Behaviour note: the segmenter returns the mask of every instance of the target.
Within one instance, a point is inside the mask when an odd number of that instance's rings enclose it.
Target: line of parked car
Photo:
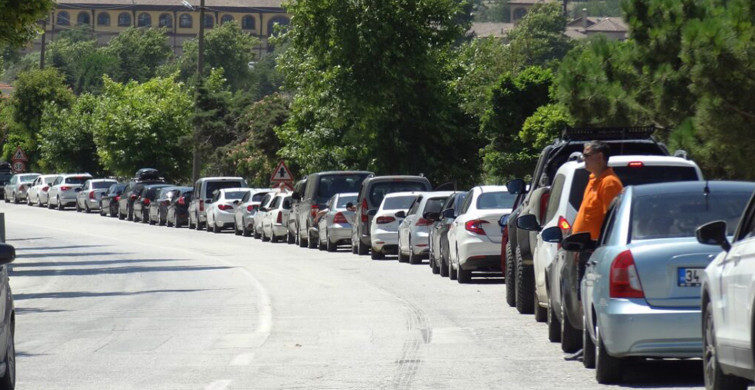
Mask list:
[[[356,255],[370,255],[374,261],[396,254],[398,261],[416,264],[427,258],[433,273],[468,284],[476,271],[504,272],[507,302],[523,314],[534,314],[537,321],[547,323],[549,341],[560,342],[564,353],[582,352],[583,365],[594,369],[599,383],[621,382],[624,365],[631,360],[673,358],[703,358],[707,389],[741,389],[753,380],[753,320],[755,256],[755,183],[707,181],[698,166],[681,151],[671,156],[665,146],[654,141],[645,127],[592,131],[570,131],[543,150],[529,185],[519,178],[504,185],[480,185],[464,191],[433,187],[423,176],[377,176],[367,171],[333,171],[312,173],[296,183],[293,190],[249,187],[242,177],[201,177],[192,188],[167,184],[154,169],[141,169],[127,184],[83,174],[50,175],[18,174],[4,189],[5,200],[61,209],[71,206],[86,213],[98,209],[101,215],[140,222],[218,232],[228,229],[239,235],[330,251],[346,246]],[[580,157],[585,142],[601,137],[613,150],[609,163],[626,187],[609,209],[598,240],[593,242],[588,233],[571,231],[589,176]]]

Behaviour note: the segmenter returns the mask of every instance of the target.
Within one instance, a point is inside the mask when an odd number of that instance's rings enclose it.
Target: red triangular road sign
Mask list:
[[[28,159],[21,147],[17,147],[17,148],[13,155],[11,160],[14,161],[28,161]]]
[[[293,176],[290,171],[282,160],[281,160],[273,172],[271,178],[271,182],[293,182],[294,180]]]

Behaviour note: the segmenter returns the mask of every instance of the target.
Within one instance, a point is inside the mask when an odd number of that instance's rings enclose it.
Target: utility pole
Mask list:
[[[40,69],[44,69],[45,65],[45,61],[46,41],[46,33],[47,19],[46,19],[42,21],[43,27],[43,31],[41,39],[40,65],[39,63],[39,65]]]
[[[205,6],[205,0],[200,1],[198,44],[197,73],[197,98],[199,98],[200,89],[203,84],[204,43]],[[200,123],[196,121],[195,125],[193,141],[194,141],[192,159],[192,183],[196,182],[199,178],[201,165],[199,149],[199,138],[201,127]],[[196,113],[201,109],[198,105],[195,108]]]

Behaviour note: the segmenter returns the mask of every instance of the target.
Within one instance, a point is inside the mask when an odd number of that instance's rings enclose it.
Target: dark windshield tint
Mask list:
[[[442,207],[445,200],[445,198],[431,198],[433,199],[428,199],[425,205],[425,207],[423,211],[424,213],[429,212],[438,213],[440,212]]]
[[[625,167],[613,167],[613,170],[620,179],[624,187],[631,185],[649,184],[665,182],[688,181],[692,181],[699,180],[697,172],[693,167],[686,167],[653,166],[633,167]],[[579,209],[589,177],[589,173],[584,169],[578,169],[575,173],[572,184],[570,193],[569,202],[575,209]]]
[[[97,189],[105,189],[110,187],[113,183],[114,182],[108,182],[103,181],[99,182],[93,182],[92,184],[92,188]]]
[[[385,199],[385,203],[383,205],[383,210],[389,210],[408,209],[412,203],[417,197],[413,195],[407,195],[409,196],[404,196],[390,197]]]
[[[477,209],[503,209],[512,208],[514,202],[516,198],[516,194],[511,194],[507,192],[487,192],[479,195],[476,205]]]
[[[76,176],[74,177],[69,177],[65,178],[65,183],[70,184],[82,184],[86,181],[90,179],[91,179],[91,177],[83,176]]]
[[[253,195],[252,197],[252,201],[257,202],[259,202],[268,194],[264,192],[260,193],[258,193]]]
[[[317,191],[314,197],[317,204],[324,204],[334,195],[340,193],[358,192],[362,182],[369,174],[364,173],[362,174],[342,174],[326,175],[320,176]]]
[[[206,191],[204,195],[205,198],[212,198],[214,191],[221,189],[230,188],[235,188],[246,187],[242,181],[208,181],[206,184]]]
[[[231,192],[225,192],[225,199],[233,200],[240,199],[248,192],[244,191],[233,191]]]
[[[391,193],[400,192],[423,191],[429,190],[424,182],[400,181],[395,182],[379,182],[373,184],[369,197],[370,203],[376,206],[380,205],[385,195]],[[409,203],[408,205],[403,208],[409,208]]]
[[[632,200],[632,231],[631,236],[633,240],[666,238],[675,237],[694,237],[697,227],[708,222],[716,220],[723,220],[727,222],[727,234],[732,235],[739,221],[740,216],[752,193],[748,192],[727,192],[721,191],[713,192],[706,196],[700,191],[687,193],[662,193],[637,197]]]
[[[351,202],[352,204],[356,204],[357,195],[352,195],[354,196],[340,196],[338,199],[338,204],[337,202],[336,208],[343,209],[341,208],[346,208],[347,204],[347,203]]]

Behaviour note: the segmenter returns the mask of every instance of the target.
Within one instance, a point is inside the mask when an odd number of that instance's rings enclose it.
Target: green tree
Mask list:
[[[110,40],[103,52],[118,59],[119,70],[110,76],[114,81],[127,82],[131,80],[139,82],[144,82],[156,76],[158,68],[167,62],[171,57],[173,53],[167,37],[165,28],[158,29],[152,28],[136,28],[132,27],[121,32]]]
[[[13,46],[19,47],[24,45],[33,39],[38,34],[41,29],[38,22],[46,18],[55,5],[54,0],[24,0],[22,1],[4,1],[0,2],[0,31],[0,45],[4,45],[9,44]]]
[[[223,76],[223,68],[212,69],[209,77],[196,90],[195,112],[193,122],[198,131],[194,133],[194,144],[198,147],[197,151],[203,164],[202,174],[206,176],[216,176],[226,174],[222,165],[222,159],[226,152],[224,147],[239,138],[234,125],[236,119],[233,114],[232,101],[233,96],[227,87],[227,81]]]
[[[41,156],[40,166],[46,171],[63,172],[87,172],[98,176],[104,173],[100,164],[94,139],[94,128],[97,121],[95,115],[100,98],[91,94],[84,94],[79,97],[72,107],[60,109],[55,102],[47,104],[43,112],[39,137],[39,148]]]
[[[566,22],[561,3],[536,3],[514,29],[508,34],[509,46],[509,54],[519,70],[532,65],[555,67],[560,59],[572,48],[572,43],[569,38],[564,35],[566,28]]]
[[[510,11],[509,0],[474,0],[473,2],[474,22],[503,22],[507,23],[510,22]]]

